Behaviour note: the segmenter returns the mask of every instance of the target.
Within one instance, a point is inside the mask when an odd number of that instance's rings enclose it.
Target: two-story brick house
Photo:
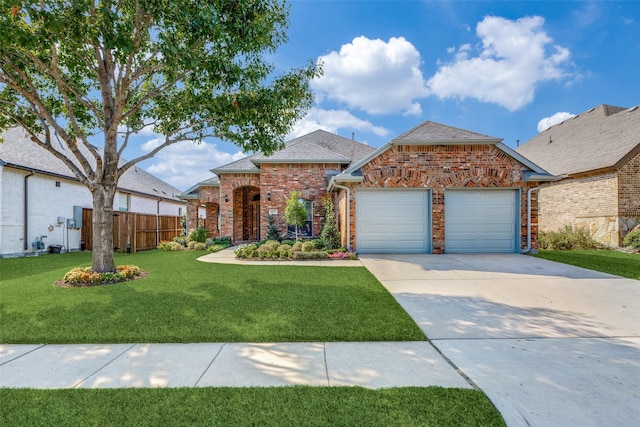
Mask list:
[[[282,221],[286,200],[292,190],[301,192],[309,210],[308,237],[319,236],[324,215],[320,199],[329,192],[334,198],[343,245],[363,253],[388,252],[438,253],[451,252],[516,252],[537,247],[537,187],[539,182],[555,178],[502,143],[500,139],[432,122],[425,122],[394,139],[378,149],[323,131],[317,131],[290,141],[285,148],[268,157],[259,153],[212,170],[217,176],[190,189],[181,196],[189,202],[188,213],[189,227],[196,226],[198,207],[207,206],[207,224],[214,234],[231,236],[234,242],[257,240],[266,237],[266,218],[270,213],[279,223],[284,235],[286,228]]]

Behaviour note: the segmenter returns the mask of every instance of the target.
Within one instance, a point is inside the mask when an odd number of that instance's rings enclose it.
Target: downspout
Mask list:
[[[351,221],[350,214],[350,206],[351,202],[350,189],[349,187],[337,184],[334,181],[333,186],[340,189],[346,190],[347,203],[346,208],[346,214],[347,218],[346,225],[346,249],[350,251],[350,225]]]
[[[24,221],[24,233],[23,237],[24,245],[24,251],[28,250],[28,219],[29,215],[28,206],[28,178],[34,175],[36,173],[32,170],[29,174],[25,175],[24,180]]]
[[[162,200],[163,199],[159,199],[157,202],[157,206],[156,223],[156,247],[159,246],[160,243],[159,238],[159,222],[160,208],[160,204]]]

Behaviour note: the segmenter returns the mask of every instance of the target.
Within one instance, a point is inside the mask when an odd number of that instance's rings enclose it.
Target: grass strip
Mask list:
[[[629,253],[612,250],[570,250],[564,251],[544,250],[540,250],[536,256],[549,260],[581,267],[593,270],[633,279],[640,280],[640,254]]]
[[[148,251],[135,254],[117,254],[116,264],[133,264],[150,273],[145,278],[118,284],[80,288],[60,288],[52,285],[73,267],[90,265],[91,258],[89,253],[74,253],[26,258],[0,259],[0,316],[2,320],[0,343],[26,344],[43,343],[171,343],[198,342],[255,342],[416,341],[425,339],[424,334],[384,287],[364,268],[343,267],[228,265],[206,263],[195,260],[205,252],[177,252]]]
[[[355,387],[300,387],[274,388],[215,388],[44,390],[22,389],[0,389],[0,416],[5,426],[153,426],[169,424],[173,426],[324,426],[505,426],[501,416],[482,392],[474,390],[436,388],[398,388],[374,390]]]

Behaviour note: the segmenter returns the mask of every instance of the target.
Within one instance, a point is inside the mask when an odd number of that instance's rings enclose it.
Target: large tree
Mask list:
[[[66,0],[0,0],[0,131],[12,126],[22,126],[33,141],[65,163],[93,195],[93,271],[115,271],[113,252],[113,203],[119,177],[136,163],[152,157],[167,146],[183,140],[200,141],[209,135],[231,141],[246,151],[260,150],[268,154],[281,147],[285,135],[310,106],[312,99],[308,82],[320,72],[313,62],[278,74],[266,59],[287,39],[288,7],[283,0]],[[132,136],[146,127],[164,136],[164,142],[148,154],[126,161],[121,157]],[[66,150],[57,150],[53,141],[60,139]]]

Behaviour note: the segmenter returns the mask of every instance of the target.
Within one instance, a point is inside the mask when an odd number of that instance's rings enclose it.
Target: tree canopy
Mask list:
[[[261,151],[268,154],[281,147],[285,136],[311,105],[312,98],[308,82],[321,71],[313,62],[279,74],[267,60],[287,39],[288,7],[284,0],[24,0],[0,0],[0,131],[16,125],[24,128],[32,140],[64,162],[92,192],[94,203],[94,234],[99,231],[102,239],[108,239],[107,220],[119,178],[127,169],[179,141],[217,137],[234,143],[245,151]],[[132,135],[147,128],[164,136],[164,141],[146,155],[124,161],[122,155]],[[101,271],[114,270],[112,251],[97,261],[94,247],[94,269]],[[54,149],[53,138],[61,139],[65,151]],[[97,209],[106,210],[105,218],[95,220]],[[101,147],[94,145],[96,138],[104,141]]]

